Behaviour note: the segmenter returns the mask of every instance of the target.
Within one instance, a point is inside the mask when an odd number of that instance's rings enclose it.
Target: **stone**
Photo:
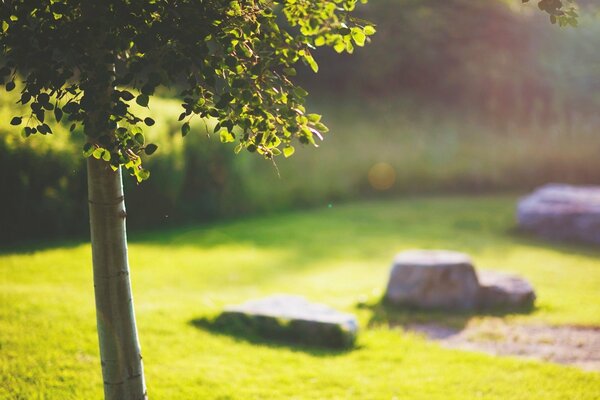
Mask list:
[[[561,184],[549,184],[538,189],[528,196],[520,200],[517,207],[517,218],[519,227],[524,230],[532,232],[547,239],[558,240],[578,241],[593,244],[600,245],[600,186],[576,186]]]
[[[385,296],[386,302],[396,305],[428,309],[472,310],[477,307],[477,297],[479,290],[479,285],[473,263],[467,254],[442,250],[410,250],[398,254],[394,260]]]
[[[394,259],[385,295],[386,302],[393,305],[429,309],[465,311],[472,311],[486,309],[528,309],[533,307],[536,298],[533,287],[524,279],[514,275],[492,271],[483,271],[477,272],[469,256],[462,253],[443,250],[410,250],[398,254]]]
[[[218,318],[220,324],[240,326],[245,333],[254,334],[267,339],[277,339],[311,345],[339,348],[351,347],[355,342],[358,331],[358,321],[354,315],[340,312],[326,305],[310,302],[301,296],[285,295],[275,295],[262,299],[249,301],[240,305],[226,307]]]
[[[481,271],[477,273],[480,285],[480,289],[478,303],[481,308],[499,308],[522,309],[529,309],[533,307],[536,297],[534,290],[531,284],[524,279],[518,276],[494,271]]]

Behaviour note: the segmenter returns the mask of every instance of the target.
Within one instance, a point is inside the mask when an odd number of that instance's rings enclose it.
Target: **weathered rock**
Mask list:
[[[441,250],[412,250],[398,254],[394,260],[385,296],[386,301],[394,305],[414,307],[423,309],[474,310],[492,308],[503,308],[518,309],[531,308],[535,300],[535,294],[531,285],[525,280],[517,276],[498,272],[486,271],[477,273],[469,256],[461,253]]]
[[[536,297],[533,288],[530,283],[518,276],[494,271],[481,271],[477,273],[480,285],[480,289],[478,303],[481,308],[498,308],[527,309],[533,307]]]
[[[406,306],[429,309],[439,309],[468,310],[476,308],[479,289],[479,283],[471,260],[466,254],[441,250],[412,250],[398,254],[394,260],[385,296],[386,301],[392,304]]]
[[[576,186],[557,184],[549,184],[538,189],[528,196],[520,200],[517,209],[517,217],[519,226],[523,229],[534,233],[546,238],[556,240],[575,240],[600,245],[600,186]]]
[[[245,333],[254,334],[267,338],[286,340],[306,344],[340,348],[352,346],[355,341],[358,330],[358,322],[354,315],[340,312],[322,304],[310,303],[304,297],[287,295],[276,295],[258,300],[252,300],[240,305],[227,307],[218,318],[219,323],[241,327]]]

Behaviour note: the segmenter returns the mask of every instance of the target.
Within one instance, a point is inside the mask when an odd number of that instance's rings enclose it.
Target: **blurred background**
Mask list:
[[[166,90],[162,98],[152,99],[149,110],[157,122],[147,133],[160,150],[145,161],[153,177],[139,186],[132,177],[125,177],[128,226],[132,231],[304,207],[324,207],[357,199],[421,194],[510,192],[519,194],[546,182],[600,183],[600,18],[595,0],[580,1],[581,15],[579,28],[560,28],[549,23],[547,15],[518,0],[373,0],[360,9],[360,17],[375,22],[378,31],[369,45],[345,57],[326,50],[319,53],[320,73],[301,70],[298,79],[310,93],[309,110],[322,114],[331,131],[317,149],[302,146],[291,159],[277,158],[276,165],[247,152],[235,156],[232,145],[220,144],[217,136],[210,136],[212,121],[197,122],[185,141],[180,137],[179,104]],[[67,127],[54,127],[54,141],[38,135],[26,140],[7,123],[15,113],[16,90],[0,97],[0,242],[4,244],[57,237],[84,237],[88,234],[85,163],[80,151],[84,138],[82,132],[69,133]]]

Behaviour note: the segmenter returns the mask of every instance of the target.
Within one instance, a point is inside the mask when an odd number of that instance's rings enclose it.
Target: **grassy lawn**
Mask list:
[[[383,292],[391,259],[396,252],[408,248],[445,248],[469,252],[479,267],[519,273],[529,279],[538,290],[537,308],[531,313],[504,316],[508,321],[600,325],[600,251],[574,246],[554,246],[512,233],[515,197],[443,197],[403,199],[346,205],[326,204],[314,210],[155,233],[130,233],[130,250],[134,293],[150,399],[597,399],[600,394],[600,374],[547,363],[445,349],[417,335],[405,332],[394,323],[418,317],[461,323],[486,316],[448,316],[407,312],[383,313],[376,307],[359,307],[359,303],[375,304]],[[58,246],[5,251],[0,256],[0,399],[101,399],[101,380],[95,328],[90,247],[85,242]],[[194,319],[214,316],[224,305],[279,292],[299,294],[357,314],[363,327],[356,348],[340,352],[256,341],[203,330],[191,324]]]

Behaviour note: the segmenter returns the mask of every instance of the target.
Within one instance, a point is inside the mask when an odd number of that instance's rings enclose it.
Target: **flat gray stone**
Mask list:
[[[386,301],[394,305],[431,309],[469,310],[476,308],[479,289],[479,285],[473,264],[468,255],[461,253],[443,250],[409,250],[397,255],[393,263],[385,296]]]
[[[480,308],[500,308],[525,309],[533,307],[536,297],[533,287],[529,282],[519,276],[493,271],[481,271],[477,273],[480,285],[479,302]]]
[[[517,207],[517,219],[520,228],[534,233],[542,237],[555,240],[571,240],[600,245],[600,186],[576,186],[560,184],[549,184],[538,189],[528,196],[520,200]]]
[[[358,331],[358,321],[354,315],[340,312],[326,305],[310,302],[301,296],[283,295],[275,295],[262,299],[249,301],[244,304],[226,307],[218,318],[221,323],[235,324],[252,334],[257,334],[262,337],[287,340],[300,343],[332,347],[348,347],[353,345]]]

